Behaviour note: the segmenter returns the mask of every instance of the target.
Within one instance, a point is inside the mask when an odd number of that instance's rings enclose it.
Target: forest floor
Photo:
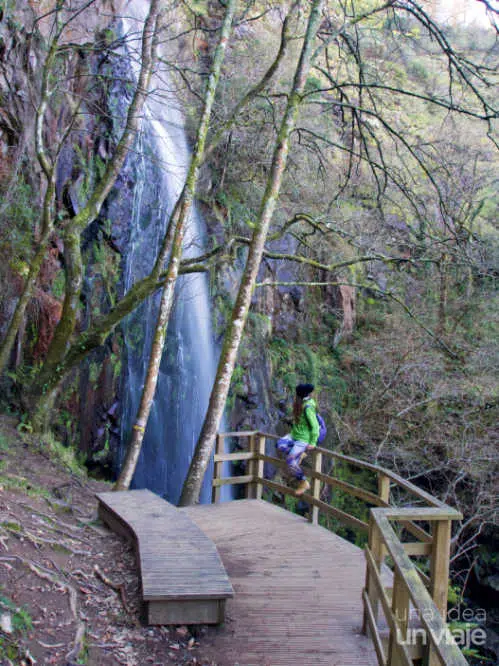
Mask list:
[[[91,479],[72,466],[62,450],[49,453],[34,437],[19,435],[13,419],[0,416],[0,666],[41,664],[72,666],[78,664],[97,666],[119,665],[138,666],[176,664],[210,666],[226,666],[222,655],[215,654],[211,639],[218,629],[207,627],[147,627],[140,624],[139,583],[133,550],[130,544],[107,529],[98,520],[95,494],[110,489],[109,484]]]

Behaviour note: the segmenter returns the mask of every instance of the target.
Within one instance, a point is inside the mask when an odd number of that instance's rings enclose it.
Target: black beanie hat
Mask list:
[[[315,388],[313,384],[306,383],[304,384],[300,384],[296,386],[296,395],[300,398],[304,398],[311,394]]]

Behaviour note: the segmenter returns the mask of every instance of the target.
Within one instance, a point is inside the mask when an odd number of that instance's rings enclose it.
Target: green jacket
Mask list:
[[[317,406],[315,400],[309,397],[304,399],[303,404],[303,410],[301,415],[297,424],[294,425],[291,431],[292,440],[304,442],[310,445],[316,446],[320,430],[318,421],[316,417]]]

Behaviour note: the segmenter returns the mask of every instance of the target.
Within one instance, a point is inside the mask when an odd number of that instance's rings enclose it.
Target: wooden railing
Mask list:
[[[451,520],[461,520],[461,514],[392,471],[367,462],[316,446],[307,457],[311,465],[306,471],[311,481],[310,491],[300,497],[309,505],[309,521],[316,524],[332,520],[356,533],[367,534],[366,557],[366,582],[362,596],[364,607],[363,631],[372,637],[380,666],[412,666],[417,663],[426,666],[465,666],[467,662],[454,640],[446,625],[451,530]],[[264,466],[266,462],[277,470],[288,470],[284,460],[267,454],[267,442],[279,439],[274,435],[250,431],[218,434],[215,454],[212,502],[219,502],[221,486],[244,484],[246,498],[261,499],[265,489],[293,497],[297,494],[291,487],[264,477]],[[369,521],[351,513],[344,506],[338,508],[339,493],[362,502]],[[371,488],[361,487],[339,477],[344,468],[354,469],[359,474],[371,474]],[[229,463],[244,463],[244,475],[223,477],[223,465]],[[225,453],[226,438],[237,438],[239,448],[243,439],[248,445],[232,453]],[[379,617],[380,608],[384,617],[384,623]]]

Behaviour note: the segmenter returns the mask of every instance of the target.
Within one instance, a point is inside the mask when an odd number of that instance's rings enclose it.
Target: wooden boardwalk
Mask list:
[[[377,662],[372,643],[361,633],[362,613],[361,592],[364,584],[365,560],[361,550],[332,533],[311,524],[301,517],[262,500],[241,500],[217,504],[182,508],[216,544],[235,591],[235,597],[226,601],[226,623],[212,634],[216,653],[226,655],[223,662],[217,661],[218,666],[374,666]]]

